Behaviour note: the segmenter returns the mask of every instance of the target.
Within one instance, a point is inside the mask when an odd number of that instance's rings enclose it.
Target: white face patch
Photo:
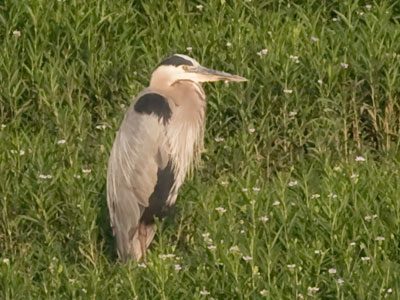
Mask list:
[[[174,66],[168,65],[164,66],[160,66],[153,72],[151,81],[156,80],[157,82],[161,81],[165,83],[169,86],[173,85],[176,82],[182,80],[192,81],[197,83],[206,82],[204,75],[195,73],[187,72],[184,69],[185,65],[179,66]]]

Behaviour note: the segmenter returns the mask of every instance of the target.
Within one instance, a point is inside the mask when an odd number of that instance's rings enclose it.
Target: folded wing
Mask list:
[[[168,145],[165,132],[168,121],[171,115],[171,111],[167,100],[161,95],[154,93],[145,93],[130,107],[117,134],[110,156],[107,179],[107,200],[113,232],[116,237],[119,256],[125,261],[131,255],[132,239],[137,231],[139,222],[152,196],[159,189],[160,183],[159,177],[160,171],[166,169],[168,162]]]

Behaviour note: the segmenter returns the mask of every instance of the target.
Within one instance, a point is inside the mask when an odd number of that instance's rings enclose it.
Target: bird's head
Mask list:
[[[243,77],[220,71],[210,69],[202,66],[195,60],[185,55],[175,54],[161,62],[153,72],[151,77],[150,86],[154,85],[158,85],[162,82],[170,86],[179,81],[191,81],[198,84],[223,80],[224,81],[234,81],[238,82],[247,81],[247,79]]]

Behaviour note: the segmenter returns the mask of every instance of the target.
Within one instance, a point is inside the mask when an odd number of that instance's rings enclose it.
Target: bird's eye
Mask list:
[[[188,70],[188,66],[184,65],[183,64],[182,68],[185,72],[186,71]]]

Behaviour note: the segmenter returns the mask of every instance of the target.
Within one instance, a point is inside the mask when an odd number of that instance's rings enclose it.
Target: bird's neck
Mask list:
[[[200,161],[200,157],[204,147],[204,133],[205,121],[206,103],[203,91],[199,85],[200,92],[197,87],[188,82],[181,82],[174,88],[175,92],[166,96],[176,105],[171,119],[168,125],[168,138],[170,145],[170,151],[173,164],[178,176],[177,182],[183,183],[183,180],[187,173],[190,172],[193,166]]]

